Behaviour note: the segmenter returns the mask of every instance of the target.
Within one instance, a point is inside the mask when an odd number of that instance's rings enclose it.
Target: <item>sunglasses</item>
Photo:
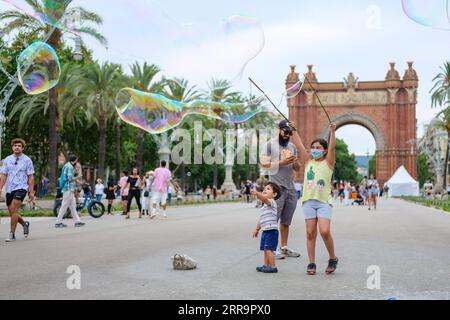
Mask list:
[[[17,167],[18,163],[19,159],[17,158],[16,157],[15,164]]]
[[[293,135],[293,132],[291,130],[287,129],[284,129],[282,130],[284,134],[291,136]]]

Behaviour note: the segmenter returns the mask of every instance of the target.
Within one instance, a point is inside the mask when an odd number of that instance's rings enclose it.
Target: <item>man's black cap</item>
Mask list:
[[[282,131],[283,130],[287,132],[292,132],[292,128],[289,125],[288,121],[284,120],[283,120],[279,123],[279,127]]]

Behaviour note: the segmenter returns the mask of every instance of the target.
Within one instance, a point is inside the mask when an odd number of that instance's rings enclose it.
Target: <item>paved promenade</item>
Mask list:
[[[0,232],[2,240],[0,244],[0,299],[378,299],[385,300],[391,297],[399,299],[450,299],[450,214],[392,199],[383,199],[376,213],[361,207],[345,207],[338,204],[334,210],[333,230],[337,254],[340,260],[336,274],[329,276],[324,274],[328,257],[320,238],[317,247],[318,276],[311,277],[305,274],[307,264],[304,223],[301,210],[297,210],[292,229],[291,246],[302,253],[302,258],[278,261],[279,273],[271,275],[257,273],[254,268],[262,263],[258,240],[252,239],[252,232],[258,217],[258,211],[251,205],[240,203],[174,208],[169,211],[169,219],[138,220],[136,212],[131,220],[125,220],[119,215],[103,217],[97,220],[85,218],[86,228],[74,229],[70,220],[70,228],[61,231],[53,228],[54,219],[31,219],[31,237],[24,241],[21,226],[17,230],[18,242],[9,244],[2,241],[8,234],[8,219],[1,219]],[[199,261],[198,270],[182,272],[171,270],[170,256],[176,253],[186,253]],[[68,275],[66,271],[71,264],[81,268],[81,290],[68,290],[66,286]],[[377,265],[381,272],[381,289],[367,290],[367,267]]]

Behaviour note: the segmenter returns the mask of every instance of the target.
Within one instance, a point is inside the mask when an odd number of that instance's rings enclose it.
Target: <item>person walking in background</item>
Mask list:
[[[70,209],[72,217],[76,220],[75,227],[83,227],[85,224],[81,221],[77,211],[77,205],[75,195],[76,185],[76,181],[82,178],[81,175],[76,175],[75,170],[78,160],[76,156],[72,155],[69,159],[69,162],[63,167],[60,178],[60,183],[61,191],[63,194],[63,199],[62,204],[56,221],[55,228],[65,228],[68,226],[64,224],[63,225],[62,220],[68,209]]]
[[[12,242],[16,241],[15,232],[19,222],[23,227],[24,236],[29,237],[29,231],[30,223],[24,220],[18,211],[28,193],[29,200],[34,200],[35,196],[34,189],[34,169],[32,160],[22,152],[26,149],[26,142],[21,139],[14,139],[11,143],[13,154],[7,157],[3,162],[3,164],[0,170],[1,175],[0,182],[0,195],[6,183],[6,203],[11,218],[10,225],[10,233],[5,242]]]
[[[42,183],[42,187],[40,193],[40,198],[43,199],[46,195],[48,191],[48,184],[49,180],[44,175],[41,182]]]
[[[152,213],[150,217],[152,219],[157,215],[156,210],[156,206],[160,204],[163,210],[163,218],[167,218],[166,210],[167,206],[167,193],[169,184],[172,178],[172,174],[168,168],[166,168],[167,162],[163,160],[160,167],[156,169],[154,175],[154,179],[151,185],[155,184],[155,191],[154,196],[155,194]]]
[[[112,214],[112,211],[111,213],[113,203],[116,197],[116,193],[115,195],[116,190],[116,186],[114,185],[114,181],[110,180],[108,182],[107,189],[105,190],[106,196],[107,202],[108,200],[108,205],[107,210],[108,214]]]
[[[206,189],[205,188],[205,192],[207,200],[208,202],[210,199],[211,193],[211,189],[209,185],[208,185]]]
[[[345,182],[344,193],[344,204],[345,206],[349,206],[350,205],[350,201],[349,201],[352,190],[352,187],[350,182]]]
[[[128,171],[123,171],[122,174],[122,176],[119,182],[120,194],[120,195],[122,202],[122,206],[123,210],[122,215],[126,215],[127,213],[127,209],[129,189],[127,186],[128,176]]]
[[[370,211],[373,204],[374,210],[376,210],[377,206],[377,199],[379,191],[378,182],[374,177],[372,174],[367,182],[367,186],[369,199],[368,204],[368,210]]]
[[[105,187],[103,183],[103,180],[99,178],[100,179],[97,179],[95,187],[95,198],[97,201],[101,201],[105,192]]]
[[[130,219],[130,216],[131,206],[133,198],[135,199],[138,206],[139,212],[139,219],[143,218],[142,217],[142,210],[140,198],[141,196],[141,192],[140,187],[142,183],[141,179],[139,175],[139,171],[137,168],[133,168],[132,173],[128,178],[125,188],[129,190],[128,192],[127,209],[127,214],[126,219]]]
[[[153,171],[150,171],[146,173],[143,183],[143,190],[142,199],[142,207],[143,215],[150,215],[152,200],[153,194],[151,190],[150,191],[150,186],[153,179]]]
[[[268,182],[264,174],[261,174],[259,178],[256,181],[256,191],[260,193],[263,192],[264,189]],[[259,208],[263,206],[263,203],[257,197],[256,208]]]
[[[167,202],[170,206],[172,200],[173,192],[173,187],[169,184],[167,192]]]
[[[251,192],[252,186],[251,181],[247,180],[246,184],[245,185],[245,193],[246,201],[247,203],[251,203]]]
[[[294,186],[296,191],[297,199],[300,200],[302,196],[302,190],[303,186],[300,182],[296,182],[295,184],[294,182]]]

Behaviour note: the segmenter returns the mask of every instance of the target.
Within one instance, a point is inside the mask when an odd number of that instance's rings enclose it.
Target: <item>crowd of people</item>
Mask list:
[[[134,201],[138,207],[139,215],[139,219],[146,215],[153,219],[161,212],[163,217],[167,219],[167,204],[172,201],[173,193],[176,192],[178,200],[182,196],[180,187],[176,180],[172,178],[172,174],[167,167],[167,162],[162,160],[160,168],[146,172],[142,177],[137,167],[132,169],[131,174],[127,171],[122,171],[120,180],[116,184],[111,177],[105,186],[102,179],[97,179],[95,187],[95,199],[100,202],[104,197],[108,202],[107,213],[112,215],[112,206],[115,200],[120,198],[122,206],[122,214],[126,219],[130,219],[131,206]]]
[[[369,210],[377,210],[377,201],[379,197],[386,196],[388,195],[389,188],[386,184],[382,189],[375,176],[370,174],[370,178],[365,177],[358,183],[346,181],[334,181],[332,195],[334,200],[338,200],[346,206],[354,205],[367,206]]]

